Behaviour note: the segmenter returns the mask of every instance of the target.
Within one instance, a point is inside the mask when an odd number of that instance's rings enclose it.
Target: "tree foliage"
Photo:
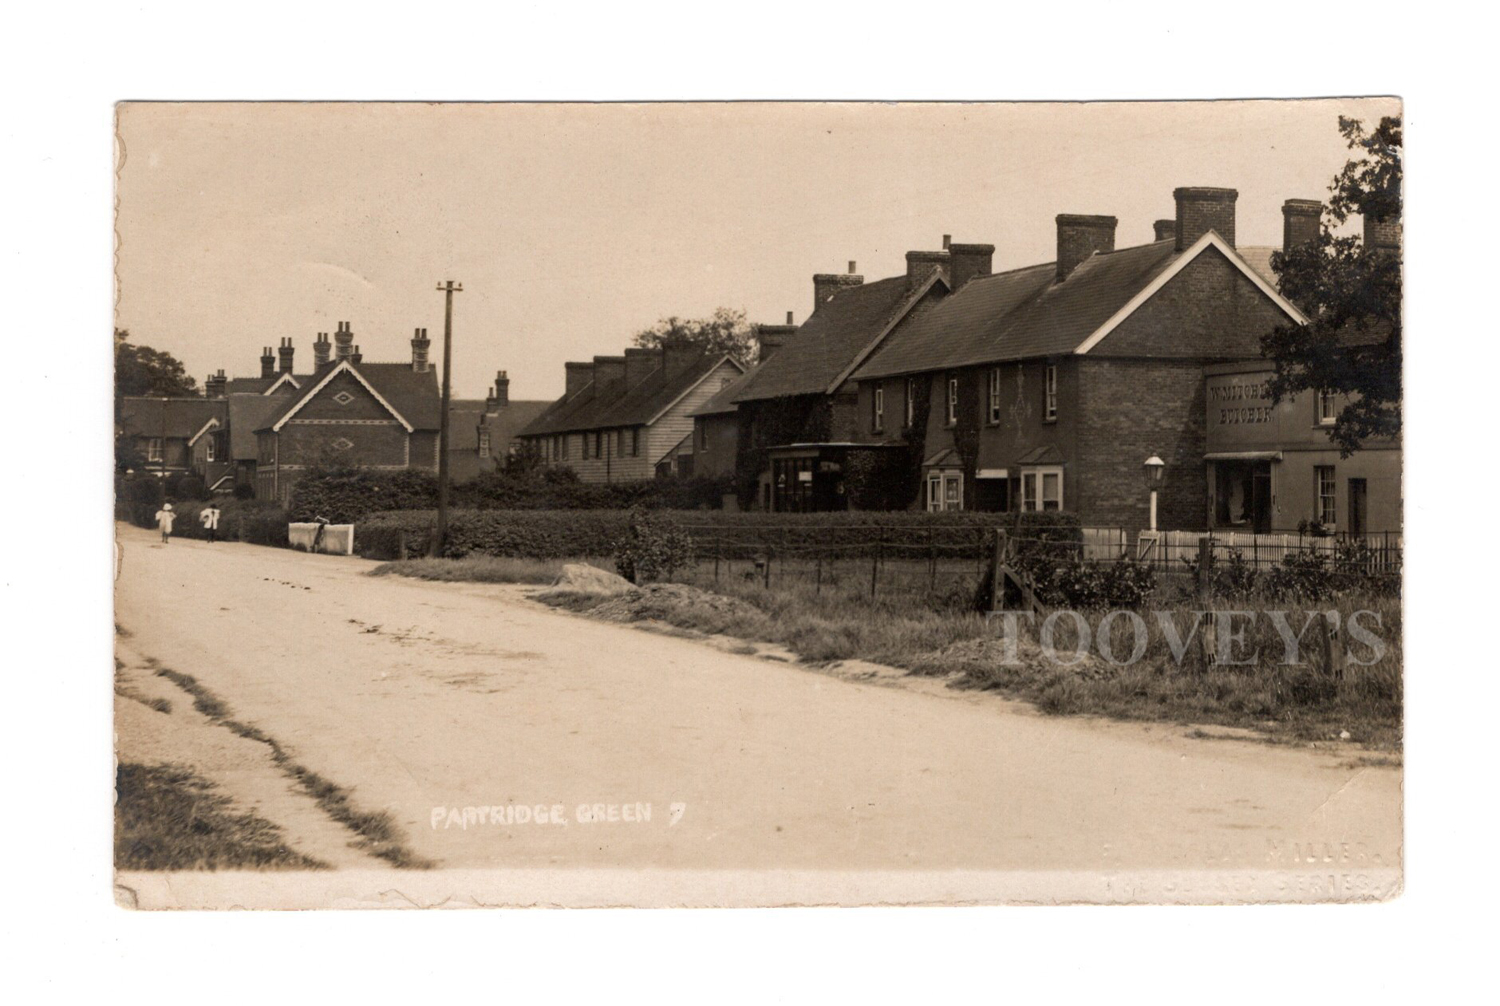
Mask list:
[[[700,346],[711,355],[728,354],[747,366],[756,357],[757,345],[752,327],[747,323],[745,311],[720,307],[707,319],[685,319],[674,316],[663,318],[654,326],[638,333],[633,340],[636,346],[655,349],[670,345],[687,345]]]
[[[168,353],[155,350],[148,346],[130,344],[128,330],[115,328],[115,388],[117,400],[129,396],[175,397],[198,395],[195,379],[187,374],[182,363]]]
[[[1262,339],[1263,352],[1275,362],[1275,372],[1269,384],[1273,402],[1307,391],[1327,390],[1350,396],[1328,434],[1346,457],[1370,438],[1398,436],[1401,428],[1401,257],[1399,249],[1370,254],[1359,237],[1334,236],[1331,229],[1357,214],[1368,222],[1400,222],[1402,211],[1402,125],[1399,117],[1386,117],[1369,133],[1360,121],[1340,117],[1339,128],[1354,155],[1333,180],[1318,239],[1272,256],[1272,266],[1279,276],[1281,293],[1311,319],[1306,325],[1284,324]]]

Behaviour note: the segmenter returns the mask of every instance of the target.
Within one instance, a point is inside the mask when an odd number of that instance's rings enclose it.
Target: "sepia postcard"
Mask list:
[[[1403,890],[1402,104],[1397,97],[1300,100],[1056,103],[122,103],[115,108],[115,901],[139,909],[1383,902]]]

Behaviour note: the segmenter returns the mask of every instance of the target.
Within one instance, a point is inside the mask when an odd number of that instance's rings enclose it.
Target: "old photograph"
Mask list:
[[[128,101],[115,107],[114,581],[115,900],[133,909],[1387,902],[1403,891],[1403,104],[1392,96],[1291,100],[1113,102],[241,103]]]

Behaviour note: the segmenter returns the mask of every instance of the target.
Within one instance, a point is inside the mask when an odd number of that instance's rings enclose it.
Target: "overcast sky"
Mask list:
[[[903,272],[906,250],[940,248],[941,237],[994,244],[996,271],[1054,258],[1056,213],[1097,213],[1118,216],[1117,248],[1150,241],[1152,220],[1173,215],[1172,189],[1186,184],[1237,188],[1239,244],[1279,245],[1284,198],[1321,198],[1348,155],[1336,127],[1340,113],[1371,121],[1398,110],[1391,100],[1322,100],[1301,102],[976,105],[710,105],[132,104],[119,107],[118,322],[137,341],[174,354],[197,380],[221,366],[233,377],[258,374],[261,347],[293,338],[300,372],[310,368],[314,335],[348,319],[368,361],[408,360],[413,327],[427,327],[438,359],[443,321],[442,278],[463,282],[455,301],[454,394],[480,398],[498,368],[510,372],[512,398],[552,398],[562,392],[564,361],[620,352],[635,332],[666,315],[705,316],[721,305],[744,309],[754,321],[804,320],[811,309],[813,272],[842,272],[852,258],[867,281]]]

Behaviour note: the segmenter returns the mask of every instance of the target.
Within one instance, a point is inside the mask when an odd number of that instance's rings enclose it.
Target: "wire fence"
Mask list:
[[[1013,561],[1040,575],[1060,567],[1099,566],[1127,561],[1148,566],[1162,581],[1205,579],[1199,570],[1207,538],[1210,569],[1205,581],[1215,595],[1247,593],[1259,582],[1308,593],[1370,586],[1385,593],[1399,588],[1403,552],[1400,534],[1353,536],[1269,535],[1217,532],[1138,532],[1133,536],[1124,528],[1060,528],[1055,535],[1014,535],[994,527],[932,527],[870,524],[856,528],[821,528],[798,524],[765,524],[733,529],[688,523],[679,526],[691,537],[700,575],[758,582],[767,589],[797,585],[867,594],[871,600],[901,595],[951,600],[974,590],[993,575],[998,531],[1005,535],[1006,561]]]

